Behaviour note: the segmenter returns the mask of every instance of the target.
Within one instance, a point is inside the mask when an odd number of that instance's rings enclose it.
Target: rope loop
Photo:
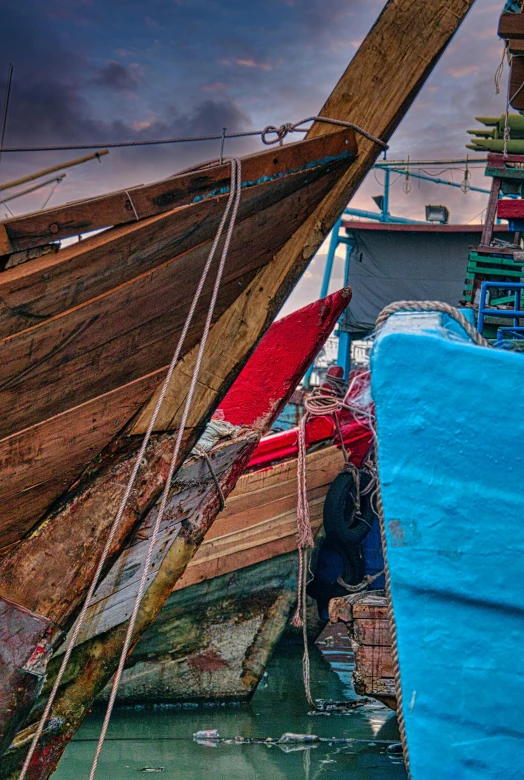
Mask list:
[[[278,127],[273,125],[267,125],[261,133],[261,139],[264,144],[270,146],[278,143],[282,147],[284,138],[291,132],[295,131],[295,125],[291,123],[286,123]],[[273,134],[277,137],[269,141],[267,136]]]
[[[239,159],[233,158],[228,161],[231,167],[231,186],[228,199],[193,297],[156,404],[140,446],[122,499],[106,539],[105,545],[74,627],[51,691],[33,737],[18,780],[23,780],[26,776],[37,745],[46,723],[90,603],[98,585],[115,536],[127,506],[141,465],[172,376],[182,354],[182,348],[199,302],[221,238],[225,235],[198,351],[170,462],[168,475],[164,485],[146,556],[142,566],[141,577],[132,612],[128,624],[118,666],[115,673],[105,716],[88,780],[93,780],[109,723],[124,665],[133,637],[133,632],[144,592],[146,588],[154,548],[165,512],[172,480],[178,464],[178,459],[211,325],[239,207],[241,192],[241,163]]]

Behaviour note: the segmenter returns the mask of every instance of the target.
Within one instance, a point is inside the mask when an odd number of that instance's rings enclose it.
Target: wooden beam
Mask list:
[[[94,159],[100,160],[101,157],[109,153],[109,149],[103,149],[96,152],[67,162],[61,163],[26,176],[0,184],[0,192],[12,188],[33,180],[40,178],[51,173],[78,165]]]
[[[356,54],[321,111],[322,116],[353,122],[387,142],[415,98],[475,0],[440,0],[430,3],[425,0],[389,0],[379,18]],[[376,144],[358,135],[359,156],[353,165],[338,181],[307,221],[299,228],[266,268],[260,271],[245,291],[212,329],[208,343],[209,364],[202,378],[201,404],[205,402],[205,383],[209,383],[209,393],[215,392],[225,381],[232,382],[241,363],[270,324],[323,241],[373,165],[382,149]],[[192,373],[196,352],[188,353],[180,369],[180,376],[174,377],[169,392],[169,398],[157,423],[159,430],[176,426],[186,393],[188,375]],[[316,122],[309,132],[308,137],[337,132],[340,127]],[[144,433],[151,413],[152,403],[137,420],[132,433]],[[231,343],[232,330],[237,338]]]
[[[137,215],[141,219],[166,212],[180,206],[205,200],[229,188],[231,168],[229,162],[219,166],[186,172],[161,181],[84,200],[8,220],[4,224],[14,249],[22,249],[86,232],[136,221]],[[279,147],[273,147],[245,157],[242,162],[242,180],[244,189],[260,182],[270,180],[304,166],[304,161],[309,162],[332,153],[312,144],[299,142]],[[355,141],[352,131],[346,132],[348,139],[347,150],[356,152]]]
[[[524,39],[524,14],[508,13],[502,13],[499,22],[498,33],[499,37],[507,40]]]

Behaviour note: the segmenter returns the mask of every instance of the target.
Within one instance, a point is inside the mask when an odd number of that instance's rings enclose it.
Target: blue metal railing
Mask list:
[[[513,327],[498,328],[501,331],[519,333],[524,333],[524,327],[520,327],[520,319],[524,319],[524,311],[521,307],[521,292],[524,291],[524,283],[500,282],[483,281],[481,287],[481,291],[478,316],[478,330],[482,335],[486,316],[507,317],[513,319]],[[489,289],[502,289],[509,292],[513,292],[514,296],[513,309],[489,308],[489,303],[486,305],[486,300]],[[502,338],[498,333],[497,339],[499,342]]]

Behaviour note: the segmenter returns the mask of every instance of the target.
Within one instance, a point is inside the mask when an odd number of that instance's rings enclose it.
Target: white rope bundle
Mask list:
[[[210,328],[239,205],[241,190],[241,162],[236,158],[231,160],[231,188],[226,207],[202,273],[158,399],[133,467],[125,492],[110,530],[93,578],[67,647],[47,702],[39,722],[18,780],[24,780],[39,740],[46,723],[89,605],[98,584],[118,528],[129,500],[142,461],[175,368],[180,358],[182,347],[184,343],[228,217],[231,213],[225,241],[215,281],[198,353],[175,445],[168,475],[143,568],[139,587],[116,674],[114,679],[109,702],[90,774],[90,780],[94,777],[107,729],[143,594],[149,570],[152,553],[166,505],[172,478],[175,470],[185,428],[195,389]]]

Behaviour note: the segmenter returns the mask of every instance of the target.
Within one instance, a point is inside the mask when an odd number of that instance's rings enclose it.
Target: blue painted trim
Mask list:
[[[328,165],[328,163],[354,158],[352,151],[348,151],[337,155],[328,156],[317,160],[311,161],[295,169],[290,169],[285,172],[278,173],[271,176],[262,176],[258,180],[246,181],[242,181],[241,188],[248,188],[269,182],[311,169]],[[192,202],[196,203],[210,198],[229,193],[231,188],[227,186],[212,191],[206,195],[202,196],[195,196]]]

